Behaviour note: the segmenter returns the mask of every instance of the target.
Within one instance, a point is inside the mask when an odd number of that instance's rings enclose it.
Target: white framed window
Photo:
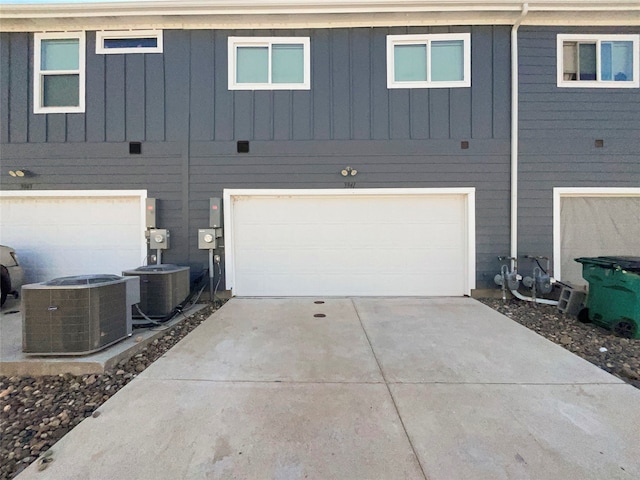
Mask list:
[[[85,32],[66,32],[64,33],[34,33],[34,93],[33,97],[34,105],[34,113],[80,113],[85,111]]]
[[[163,30],[133,30],[129,31],[96,31],[96,54],[115,54],[138,53],[162,53],[163,49]]]
[[[640,88],[640,56],[639,51],[640,35],[601,35],[557,34],[557,87],[596,88]]]
[[[228,90],[310,90],[310,42],[309,37],[228,37]]]
[[[471,38],[470,33],[458,33],[454,34],[387,35],[387,88],[444,88],[471,87]]]

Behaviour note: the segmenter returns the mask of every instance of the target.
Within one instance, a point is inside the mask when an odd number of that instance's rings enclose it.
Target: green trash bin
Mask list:
[[[574,260],[582,264],[583,268],[582,272],[583,278],[589,282],[589,289],[586,307],[578,316],[581,321],[591,321],[599,325],[612,330],[622,336],[629,338],[640,338],[640,257],[619,256],[603,256],[599,257],[581,257]]]

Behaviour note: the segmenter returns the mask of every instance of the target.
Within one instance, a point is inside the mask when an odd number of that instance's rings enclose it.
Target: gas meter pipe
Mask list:
[[[542,304],[548,305],[557,306],[559,302],[555,300],[553,300],[537,298],[528,297],[521,294],[516,290],[510,290],[513,295],[517,298],[521,300],[526,301]]]

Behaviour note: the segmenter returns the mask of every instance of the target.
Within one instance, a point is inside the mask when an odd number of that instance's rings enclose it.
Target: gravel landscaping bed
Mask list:
[[[100,414],[95,410],[212,314],[216,307],[209,305],[165,331],[162,335],[129,360],[121,362],[116,369],[103,374],[42,376],[38,377],[14,376],[10,377],[0,376],[0,479],[12,478],[43,454],[65,434],[87,417]],[[45,468],[48,458],[43,457],[40,468]]]
[[[0,479],[9,479],[40,457],[40,468],[46,468],[48,459],[45,453],[52,445],[86,417],[99,414],[96,409],[202,322],[212,314],[216,307],[208,306],[177,325],[166,330],[164,334],[129,360],[121,363],[115,370],[99,375],[69,375],[30,377],[0,377]],[[582,324],[574,317],[559,314],[556,307],[512,300],[505,303],[500,299],[480,299],[485,304],[636,387],[640,389],[640,340],[622,338],[592,324]]]

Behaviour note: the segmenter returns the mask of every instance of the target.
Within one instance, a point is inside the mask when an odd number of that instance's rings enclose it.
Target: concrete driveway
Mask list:
[[[87,419],[53,447],[55,461],[42,473],[35,464],[21,474],[20,479],[399,479],[640,479],[640,391],[625,383],[470,298],[416,298],[240,299],[236,297],[101,407],[99,416]]]

